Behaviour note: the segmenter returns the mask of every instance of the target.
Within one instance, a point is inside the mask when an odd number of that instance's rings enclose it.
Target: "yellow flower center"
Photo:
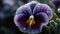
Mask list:
[[[31,16],[30,17],[27,21],[27,23],[30,25],[28,26],[33,26],[31,25],[35,24],[34,18],[33,15]]]

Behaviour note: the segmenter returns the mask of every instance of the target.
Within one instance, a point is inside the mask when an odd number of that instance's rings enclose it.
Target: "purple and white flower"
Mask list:
[[[47,4],[43,4],[35,1],[32,1],[24,5],[19,7],[16,12],[14,19],[14,22],[16,25],[20,30],[21,31],[25,33],[29,32],[27,33],[31,34],[38,33],[42,31],[42,27],[45,25],[47,25],[49,21],[52,17],[52,10]]]

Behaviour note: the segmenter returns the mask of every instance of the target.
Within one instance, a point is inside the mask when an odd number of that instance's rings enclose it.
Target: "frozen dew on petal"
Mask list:
[[[32,13],[34,8],[34,7],[39,3],[35,1],[33,1],[27,4],[30,6]]]
[[[26,4],[22,6],[17,9],[16,14],[22,14],[20,13],[24,14],[29,15],[31,11],[30,7]]]
[[[46,13],[50,20],[52,17],[52,9],[46,4],[37,4],[35,8],[34,7],[34,12],[32,13],[36,14],[42,12]]]
[[[17,27],[18,27],[21,32],[32,34],[38,33],[42,31],[42,27],[45,25],[47,25],[49,21],[52,17],[52,11],[50,7],[48,5],[39,3],[40,2],[32,1],[24,5],[19,7],[16,12],[14,19],[14,22]]]

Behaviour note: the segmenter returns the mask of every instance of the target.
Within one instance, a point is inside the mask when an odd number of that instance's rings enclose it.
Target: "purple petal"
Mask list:
[[[15,24],[18,25],[15,23],[19,23],[19,25],[21,25],[23,27],[27,27],[25,22],[28,20],[29,16],[27,16],[23,14],[18,14],[20,15],[16,15],[14,18]]]
[[[31,1],[33,2],[29,2],[28,4],[30,7],[33,12],[34,7],[39,3],[35,1]]]
[[[46,13],[48,16],[50,20],[52,17],[52,11],[50,7],[48,5],[44,4],[37,4],[35,8],[34,9],[34,14],[36,14],[42,12]]]
[[[27,21],[29,16],[23,14],[19,14],[14,17],[14,22],[16,25],[20,30],[20,31],[25,32],[27,32],[26,28],[27,30],[28,24],[25,22]],[[25,27],[26,29],[24,29]]]
[[[16,12],[16,14],[23,14],[30,15],[31,10],[29,6],[28,5],[24,5],[20,7],[19,7]]]

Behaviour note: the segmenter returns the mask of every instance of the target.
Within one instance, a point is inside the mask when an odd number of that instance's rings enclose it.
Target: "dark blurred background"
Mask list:
[[[13,21],[15,13],[18,7],[20,7],[22,5],[27,3],[31,1],[38,1],[38,2],[47,4],[51,7],[54,12],[55,9],[53,8],[55,8],[53,4],[52,4],[50,0],[0,0],[0,34],[26,34],[28,33],[23,33],[20,31],[19,30],[14,23],[14,19]],[[57,34],[57,28],[59,29],[59,27],[57,27],[54,26],[49,29],[46,27],[42,29],[44,30],[40,33],[37,34],[39,34]],[[54,18],[57,17],[55,14],[52,20],[56,19]],[[59,23],[59,19],[58,21],[54,20]],[[49,23],[48,26],[51,26]],[[54,25],[53,23],[52,25]],[[52,22],[51,21],[51,23],[52,23]],[[55,28],[56,28],[56,29],[55,30]],[[51,30],[50,31],[50,29],[51,29]],[[58,32],[59,34],[59,31]],[[44,32],[45,33],[43,33],[43,32]]]

